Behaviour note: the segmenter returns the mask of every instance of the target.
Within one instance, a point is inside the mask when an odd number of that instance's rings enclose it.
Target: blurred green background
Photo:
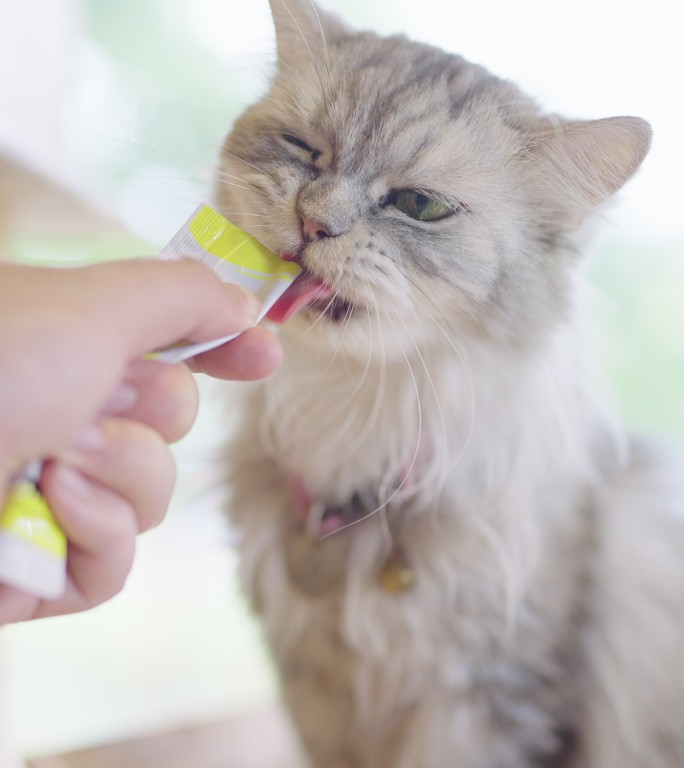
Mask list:
[[[550,109],[581,118],[634,113],[651,119],[657,136],[651,156],[607,218],[586,265],[596,291],[591,303],[599,331],[596,344],[598,366],[618,413],[634,427],[678,438],[684,431],[684,220],[678,203],[684,164],[678,130],[684,120],[681,104],[663,78],[677,71],[679,57],[672,6],[655,1],[648,16],[610,0],[601,5],[582,0],[564,15],[556,5],[526,0],[513,4],[489,1],[458,8],[446,0],[424,0],[418,6],[405,0],[331,0],[326,4],[355,24],[387,32],[401,31],[461,53],[520,83]],[[218,491],[207,493],[219,477],[213,459],[226,429],[220,403],[231,398],[204,383],[205,398],[197,427],[177,448],[181,480],[169,521],[144,539],[127,591],[108,605],[86,615],[9,628],[2,637],[6,738],[18,752],[40,753],[86,745],[182,723],[198,722],[271,703],[277,688],[258,633],[238,590],[229,535],[217,511],[224,496]],[[69,264],[155,253],[199,202],[211,199],[212,173],[222,139],[234,117],[265,88],[273,58],[273,34],[266,0],[116,0],[59,0],[72,19],[64,30],[70,40],[62,49],[62,92],[53,118],[60,153],[58,158],[47,142],[45,155],[121,227],[95,233],[63,233],[25,227],[9,241],[10,256],[28,261]],[[44,55],[35,43],[54,34],[46,14],[36,12],[32,28],[17,24],[15,46],[29,58]],[[46,101],[38,76],[15,113]],[[9,20],[22,9],[0,0],[0,9]]]

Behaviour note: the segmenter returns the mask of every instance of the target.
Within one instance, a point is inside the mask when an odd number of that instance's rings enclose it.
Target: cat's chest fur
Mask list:
[[[481,593],[477,605],[496,604],[500,621],[507,621],[506,610],[538,581],[541,573],[555,561],[562,583],[565,553],[571,553],[584,524],[577,510],[587,503],[597,469],[591,435],[596,426],[587,415],[587,396],[569,373],[576,361],[549,348],[537,363],[524,366],[469,350],[459,358],[426,354],[380,365],[334,357],[322,366],[316,361],[316,352],[285,338],[286,364],[255,400],[247,439],[265,447],[264,461],[284,501],[276,512],[288,575],[295,588],[314,595],[365,588],[376,589],[388,562],[397,557],[448,606],[453,585],[469,584],[468,594]],[[324,513],[341,518],[332,529],[319,516]],[[442,570],[446,580],[441,586],[432,582]],[[501,365],[498,377],[491,373]]]
[[[555,718],[567,724],[574,704],[572,673],[576,650],[574,633],[582,607],[578,597],[590,550],[588,529],[581,508],[589,502],[592,471],[583,396],[564,368],[574,365],[549,349],[541,362],[526,371],[511,366],[506,375],[492,377],[491,368],[503,364],[470,348],[463,360],[424,356],[378,367],[336,358],[321,367],[312,351],[285,339],[286,363],[253,403],[250,423],[237,447],[235,516],[245,532],[242,575],[263,618],[287,689],[335,688],[338,707],[334,718],[388,718],[387,729],[401,726],[391,718],[414,702],[418,690],[432,686],[436,700],[470,717],[482,708],[482,743],[491,738],[491,721],[498,721],[504,745],[518,729],[530,729],[530,750],[542,752]],[[373,516],[321,540],[305,532],[292,488],[293,476],[303,482],[311,498],[339,505],[361,490],[386,483],[391,497],[392,480],[409,466],[409,487]],[[381,586],[382,565],[399,548],[416,578],[407,591],[394,595]],[[523,698],[529,702],[528,710],[508,703]],[[381,739],[381,732],[365,734],[354,738]],[[564,692],[549,701],[551,685]],[[291,706],[304,706],[306,694]]]
[[[575,485],[595,472],[595,431],[603,429],[591,398],[578,375],[581,363],[561,330],[558,343],[533,354],[498,354],[482,346],[461,346],[459,353],[423,350],[389,361],[383,359],[353,360],[340,355],[324,355],[295,338],[284,337],[286,364],[266,386],[258,405],[261,437],[284,472],[302,481],[311,497],[329,504],[343,504],[355,494],[370,489],[387,498],[401,485],[398,496],[411,496],[416,504],[430,504],[444,491],[452,502],[468,507],[479,506],[481,516],[505,493],[508,505],[518,492],[534,494],[538,502],[548,483]]]

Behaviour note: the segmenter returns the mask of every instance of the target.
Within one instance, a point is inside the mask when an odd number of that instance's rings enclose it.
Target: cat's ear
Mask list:
[[[649,124],[640,118],[630,117],[614,117],[593,121],[555,121],[550,128],[535,136],[527,151],[535,160],[544,176],[545,193],[556,196],[556,205],[567,208],[566,213],[583,216],[615,194],[636,171],[649,150],[652,134]]]
[[[279,69],[283,67],[291,68],[305,57],[313,60],[326,56],[326,45],[340,34],[346,31],[344,24],[335,17],[321,10],[310,0],[269,0],[275,26]]]

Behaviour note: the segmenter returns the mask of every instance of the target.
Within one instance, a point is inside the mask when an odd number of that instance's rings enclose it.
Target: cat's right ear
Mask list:
[[[278,61],[278,68],[293,68],[306,57],[311,61],[320,60],[327,56],[327,44],[346,30],[343,23],[329,14],[320,10],[311,0],[269,0],[275,26]]]
[[[527,155],[535,161],[540,178],[539,190],[546,208],[555,208],[559,223],[579,221],[615,194],[636,171],[649,150],[652,132],[648,122],[636,117],[612,117],[594,121],[574,121],[554,120],[544,124],[545,129],[536,136],[528,148]]]

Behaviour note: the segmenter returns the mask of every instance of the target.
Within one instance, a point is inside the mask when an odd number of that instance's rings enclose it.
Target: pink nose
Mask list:
[[[313,242],[317,240],[332,236],[332,234],[326,226],[308,217],[300,212],[299,217],[302,235],[306,242]]]

